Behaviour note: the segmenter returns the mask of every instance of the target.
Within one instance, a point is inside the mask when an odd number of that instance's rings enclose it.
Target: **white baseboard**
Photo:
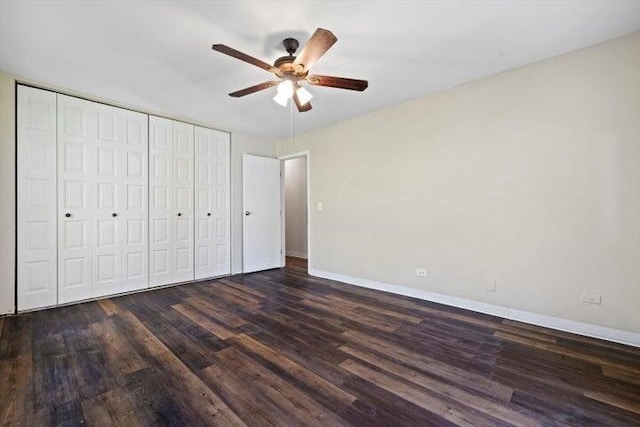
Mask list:
[[[417,289],[333,273],[315,269],[309,269],[309,275],[342,282],[362,287],[384,291],[460,308],[544,327],[633,346],[640,347],[640,333],[637,333],[550,316],[472,300]]]
[[[308,257],[307,253],[299,252],[295,251],[291,251],[287,250],[286,253],[287,256],[295,257],[300,258],[307,259]]]

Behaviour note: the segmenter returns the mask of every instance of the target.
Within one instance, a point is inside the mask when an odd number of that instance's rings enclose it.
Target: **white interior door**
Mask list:
[[[156,286],[194,280],[194,126],[158,117],[151,116],[149,120],[150,134],[150,214],[150,280],[151,286]]]
[[[87,147],[88,151],[95,149],[96,162],[88,165],[87,176],[93,175],[93,181],[88,189],[88,193],[93,194],[95,204],[90,204],[91,217],[89,231],[92,236],[93,248],[92,289],[91,296],[96,297],[117,293],[121,291],[122,285],[122,259],[123,255],[122,222],[121,218],[123,209],[122,195],[123,191],[123,122],[119,109],[109,106],[91,103],[90,107],[96,111],[97,127],[97,134],[88,142],[96,147]]]
[[[244,154],[242,166],[243,188],[243,269],[244,273],[282,267],[281,200],[280,160]]]
[[[94,199],[97,195],[94,189],[95,179],[94,174],[89,171],[96,163],[96,147],[97,123],[96,110],[90,102],[58,94],[58,123],[57,127],[58,141],[58,303],[62,303],[91,298],[93,236],[91,224]]]
[[[56,93],[24,86],[18,86],[17,125],[17,233],[17,280],[18,310],[24,310],[55,305],[57,301],[57,296],[56,197],[56,162],[51,160],[56,158]]]
[[[195,127],[195,162],[196,166],[195,185],[195,278],[199,279],[230,274],[230,191],[229,174],[230,152],[230,137],[228,133],[200,127]]]
[[[121,229],[123,246],[122,261],[122,276],[123,284],[122,291],[130,291],[149,287],[149,271],[148,262],[149,256],[148,223],[149,219],[148,200],[148,115],[131,111],[121,110],[123,115],[123,164],[121,202],[123,209],[118,215],[122,225]]]
[[[174,270],[173,282],[180,282],[194,280],[194,167],[194,125],[173,121],[173,162],[174,166],[173,187],[175,196],[173,200],[174,204],[173,218],[174,240],[174,250],[172,258]]]
[[[149,120],[149,132],[150,198],[150,222],[149,226],[150,244],[150,286],[156,286],[173,283],[173,264],[172,260],[173,254],[173,186],[172,182],[173,170],[173,139],[172,120],[151,116]]]

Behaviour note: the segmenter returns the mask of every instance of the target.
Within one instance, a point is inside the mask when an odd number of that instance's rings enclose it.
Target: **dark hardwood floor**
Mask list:
[[[303,258],[296,257],[290,256],[286,256],[286,267],[289,268],[297,268],[299,272],[300,271],[304,271],[306,272],[308,267],[308,263],[307,259]]]
[[[0,424],[5,425],[214,425],[294,425],[419,426],[640,425],[640,349],[619,345],[307,276],[302,266],[163,289],[0,319]]]

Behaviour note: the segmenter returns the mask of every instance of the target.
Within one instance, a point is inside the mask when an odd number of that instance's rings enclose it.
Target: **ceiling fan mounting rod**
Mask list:
[[[299,45],[299,41],[293,38],[287,38],[283,40],[282,44],[286,51],[288,52],[290,56],[293,56],[293,53],[298,49]]]

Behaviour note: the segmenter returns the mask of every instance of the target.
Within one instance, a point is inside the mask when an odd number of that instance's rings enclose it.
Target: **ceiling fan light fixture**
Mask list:
[[[289,97],[285,96],[279,92],[273,97],[273,100],[280,105],[284,107],[286,107],[290,98],[290,95]]]
[[[313,97],[313,95],[307,90],[303,87],[299,86],[296,91],[297,96],[301,106],[302,105],[307,104]]]
[[[288,79],[283,80],[279,85],[278,83],[277,89],[278,95],[285,97],[288,99],[292,97],[294,92],[294,85],[292,81]]]

